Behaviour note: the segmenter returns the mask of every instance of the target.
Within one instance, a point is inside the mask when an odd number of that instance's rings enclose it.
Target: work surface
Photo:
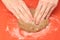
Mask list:
[[[0,40],[18,40],[23,37],[24,37],[25,40],[60,40],[60,0],[58,4],[58,5],[54,11],[53,11],[51,16],[49,18],[50,22],[48,26],[46,27],[47,28],[39,32],[35,33],[28,33],[20,29],[19,28],[17,21],[17,20],[14,16],[13,14],[12,16],[12,13],[6,9],[6,8],[0,0]],[[36,7],[34,5],[31,7]],[[27,3],[27,1],[25,2]],[[29,6],[28,4],[30,3],[27,4]]]

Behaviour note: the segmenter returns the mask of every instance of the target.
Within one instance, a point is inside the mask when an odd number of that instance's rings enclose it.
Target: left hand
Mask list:
[[[2,0],[3,3],[10,12],[19,20],[23,20],[25,22],[31,22],[32,20],[33,19],[31,14],[29,10],[25,4],[23,0]]]

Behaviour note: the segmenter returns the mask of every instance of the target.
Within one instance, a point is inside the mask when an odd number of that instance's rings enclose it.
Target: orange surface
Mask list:
[[[17,21],[17,20],[14,16],[13,14],[12,16],[12,13],[8,11],[1,1],[0,2],[0,40],[20,40],[18,39],[22,37],[16,35],[20,35],[24,37],[25,39],[23,40],[60,40],[60,0],[58,4],[58,5],[54,11],[53,10],[52,14],[49,19],[50,21],[49,25],[44,29],[41,31],[36,33],[32,33],[30,36],[28,32],[26,37],[26,35],[24,35],[24,31],[20,29],[19,28]],[[33,6],[31,7],[34,8],[35,8],[38,2],[37,0],[34,0],[32,3]],[[31,8],[30,4],[31,2],[30,3],[31,0],[28,1],[29,0],[25,1],[27,0],[24,0],[28,6],[29,7]],[[18,31],[14,31],[14,29],[16,30]],[[35,2],[35,5],[33,5],[34,4]],[[20,34],[17,34],[18,33]]]

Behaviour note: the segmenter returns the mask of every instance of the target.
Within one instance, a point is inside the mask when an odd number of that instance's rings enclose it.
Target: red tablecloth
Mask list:
[[[49,19],[50,21],[49,25],[44,29],[42,31],[35,33],[28,33],[20,29],[19,28],[17,21],[17,19],[13,16],[15,15],[11,15],[13,14],[9,11],[7,9],[1,1],[1,0],[0,1],[0,40],[20,40],[20,38],[24,37],[24,40],[60,40],[60,0],[58,4],[58,5],[54,11],[53,10],[52,14]],[[28,7],[33,8],[35,8],[38,2],[37,0],[24,0],[28,6]],[[29,4],[32,3],[32,6]],[[23,40],[22,38],[21,40]],[[34,4],[35,4],[35,5],[34,6]]]

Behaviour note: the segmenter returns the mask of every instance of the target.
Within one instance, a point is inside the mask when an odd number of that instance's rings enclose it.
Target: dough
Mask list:
[[[30,23],[26,23],[20,20],[19,22],[18,22],[21,29],[27,32],[37,32],[45,28],[48,24],[48,19],[43,20],[39,25],[36,25],[34,22]]]

